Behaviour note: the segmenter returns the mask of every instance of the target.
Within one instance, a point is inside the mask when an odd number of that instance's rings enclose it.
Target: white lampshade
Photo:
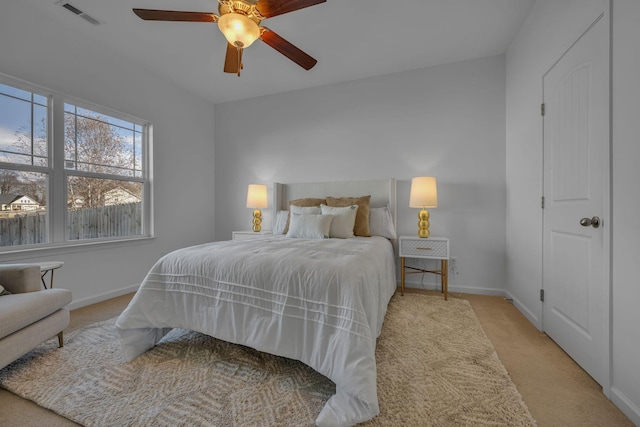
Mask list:
[[[410,197],[410,208],[434,208],[438,206],[437,197],[436,177],[416,177],[412,179]]]
[[[245,48],[251,45],[254,41],[260,37],[260,30],[256,22],[255,22],[246,16],[238,13],[228,13],[221,16],[218,20],[218,27],[230,44],[239,48]]]
[[[266,185],[258,184],[250,184],[248,187],[246,206],[248,208],[259,209],[268,207],[267,196],[267,189]]]

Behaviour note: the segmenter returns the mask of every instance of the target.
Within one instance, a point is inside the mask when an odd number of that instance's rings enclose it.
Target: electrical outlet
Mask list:
[[[458,267],[457,262],[457,258],[455,257],[451,257],[449,263],[449,267],[451,271],[455,274],[457,274]]]

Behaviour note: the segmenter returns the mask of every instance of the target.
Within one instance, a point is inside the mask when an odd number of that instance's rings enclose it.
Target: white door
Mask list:
[[[608,385],[609,317],[609,243],[609,110],[609,18],[603,15],[580,37],[543,77],[544,112],[543,116],[544,134],[543,289],[543,330],[606,389]]]

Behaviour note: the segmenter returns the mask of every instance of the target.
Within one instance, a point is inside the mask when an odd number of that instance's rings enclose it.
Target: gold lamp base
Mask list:
[[[256,232],[260,232],[261,230],[262,215],[260,210],[256,209],[253,213],[253,222],[252,231]]]
[[[419,221],[418,222],[418,236],[421,238],[428,238],[430,234],[429,229],[429,225],[430,225],[429,221],[430,215],[427,210],[423,208],[418,214]]]

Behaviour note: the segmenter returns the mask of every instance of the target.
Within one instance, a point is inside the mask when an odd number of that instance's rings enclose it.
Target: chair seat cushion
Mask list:
[[[0,339],[9,335],[29,325],[42,319],[69,304],[72,300],[72,296],[71,291],[64,289],[49,289],[40,291],[0,296]]]

